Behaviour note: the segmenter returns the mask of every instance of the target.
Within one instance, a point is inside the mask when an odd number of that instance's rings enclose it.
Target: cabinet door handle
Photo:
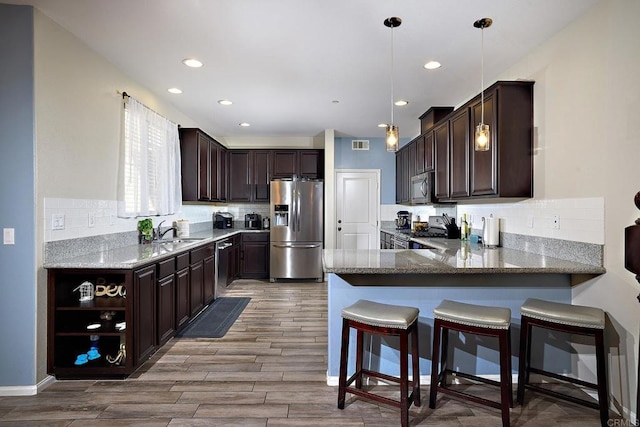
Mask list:
[[[341,227],[338,227],[338,231],[341,231]]]

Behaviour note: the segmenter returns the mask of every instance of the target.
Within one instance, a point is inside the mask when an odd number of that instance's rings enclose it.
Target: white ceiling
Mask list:
[[[402,137],[415,137],[419,132],[419,116],[432,106],[458,105],[480,92],[481,31],[473,27],[473,21],[490,16],[495,23],[484,31],[485,83],[490,84],[506,69],[590,8],[596,0],[243,0],[1,0],[5,3],[33,5],[136,80],[217,136],[314,136],[326,129],[335,129],[338,135],[365,137],[384,136],[377,124],[391,121],[391,30],[383,25],[384,18],[397,15],[404,23],[394,30],[395,61],[394,98],[409,100],[409,106],[395,107],[394,118]],[[202,69],[189,69],[180,62],[187,57],[195,57],[205,63]],[[444,65],[436,71],[424,70],[423,64],[433,58]],[[173,96],[166,91],[170,87],[179,87],[184,93]],[[225,107],[216,102],[221,99],[231,99],[235,104]],[[240,128],[239,122],[249,122],[252,127]]]

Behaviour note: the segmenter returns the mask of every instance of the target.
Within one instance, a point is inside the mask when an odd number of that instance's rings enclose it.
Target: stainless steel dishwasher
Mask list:
[[[233,245],[232,238],[216,242],[215,271],[215,280],[214,299],[217,299],[220,295],[222,290],[226,288],[229,272],[229,254]]]

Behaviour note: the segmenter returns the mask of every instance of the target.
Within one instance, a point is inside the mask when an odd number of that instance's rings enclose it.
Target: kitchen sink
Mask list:
[[[177,237],[179,238],[175,238],[158,240],[157,243],[183,243],[199,241],[206,239],[203,237]]]

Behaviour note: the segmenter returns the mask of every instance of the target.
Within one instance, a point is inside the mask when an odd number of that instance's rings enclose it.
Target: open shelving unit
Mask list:
[[[133,323],[133,298],[126,298],[132,295],[132,274],[130,270],[54,270],[48,270],[48,372],[59,378],[114,377],[125,377],[134,371],[133,352],[133,335],[130,328]],[[80,301],[80,295],[76,288],[86,280],[94,285],[101,284],[122,286],[126,295],[105,296],[94,296],[93,300]],[[78,355],[87,354],[91,347],[91,336],[97,337],[97,346],[100,357],[77,365]],[[107,358],[116,359],[123,346],[126,354],[116,363],[110,363]],[[124,328],[115,326],[124,322]]]

